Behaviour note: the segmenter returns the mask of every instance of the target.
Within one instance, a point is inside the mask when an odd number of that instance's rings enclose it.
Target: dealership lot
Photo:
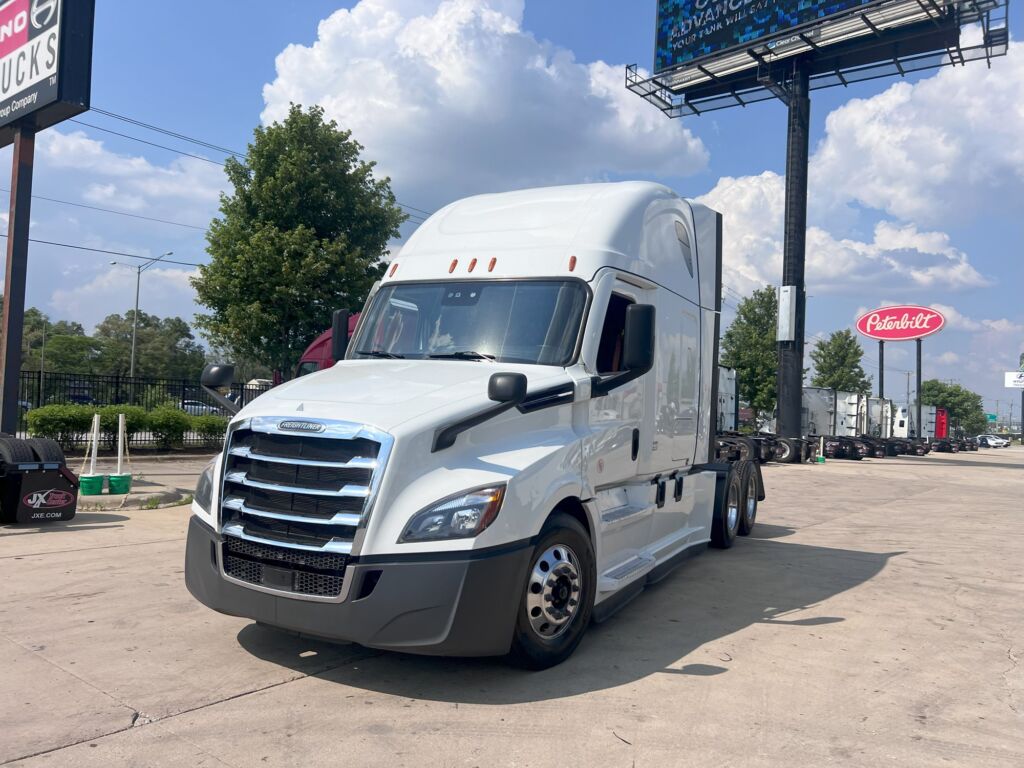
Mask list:
[[[1024,760],[1024,536],[1021,532],[1024,449],[1017,447],[969,454],[764,467],[769,498],[762,506],[755,536],[692,561],[589,634],[569,662],[546,672],[524,673],[495,660],[453,660],[403,656],[294,638],[211,612],[189,597],[182,578],[186,508],[81,513],[74,522],[40,529],[0,528],[0,619],[4,651],[0,761],[24,765],[212,765],[523,766],[786,765],[861,764],[1019,766]]]

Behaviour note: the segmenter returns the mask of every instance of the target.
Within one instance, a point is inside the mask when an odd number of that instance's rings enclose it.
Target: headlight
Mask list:
[[[216,457],[207,464],[199,478],[194,496],[194,501],[205,511],[209,513],[211,509],[213,489],[214,485],[214,472]]]
[[[418,542],[475,537],[487,528],[496,518],[501,506],[506,486],[502,485],[470,490],[442,500],[413,515],[400,538],[399,542]]]

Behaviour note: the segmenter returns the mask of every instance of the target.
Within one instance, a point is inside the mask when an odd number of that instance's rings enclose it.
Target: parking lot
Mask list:
[[[0,763],[23,765],[248,766],[252,765],[469,766],[891,765],[1024,766],[1024,559],[1024,447],[965,454],[764,467],[768,492],[754,536],[691,561],[603,625],[593,627],[575,655],[560,667],[533,674],[509,668],[500,660],[418,658],[294,638],[211,612],[186,593],[182,574],[187,508],[81,513],[73,522],[39,529],[0,527],[0,626],[3,634]]]

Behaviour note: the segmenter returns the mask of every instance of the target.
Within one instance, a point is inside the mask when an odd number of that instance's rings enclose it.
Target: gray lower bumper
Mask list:
[[[193,516],[188,531],[185,572],[187,589],[201,602],[219,612],[318,637],[353,642],[370,647],[414,653],[462,656],[501,655],[509,651],[513,628],[532,549],[529,541],[491,553],[461,553],[445,556],[451,559],[425,559],[421,556],[375,558],[371,564],[352,559],[345,577],[358,585],[368,571],[380,571],[379,579],[369,595],[358,600],[350,589],[348,600],[338,603],[304,600],[257,591],[223,579],[216,562],[216,551],[223,539]]]

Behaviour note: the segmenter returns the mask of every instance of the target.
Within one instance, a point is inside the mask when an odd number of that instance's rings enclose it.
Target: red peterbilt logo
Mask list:
[[[856,327],[860,333],[871,338],[887,341],[896,341],[913,340],[935,333],[943,327],[945,321],[943,315],[934,309],[913,305],[901,305],[876,309],[866,313],[857,320]]]
[[[70,493],[66,491],[58,489],[51,489],[40,491],[34,491],[24,496],[22,502],[26,506],[34,509],[47,508],[59,508],[67,506],[74,501],[74,496]]]

